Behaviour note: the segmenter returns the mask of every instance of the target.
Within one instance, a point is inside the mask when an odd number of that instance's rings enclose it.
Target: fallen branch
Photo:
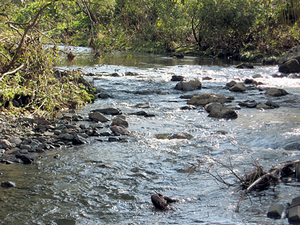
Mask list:
[[[15,69],[15,70],[7,72],[3,74],[2,75],[0,79],[1,81],[4,77],[4,76],[16,73],[16,72],[22,68],[23,68],[24,64],[22,64],[22,65]]]

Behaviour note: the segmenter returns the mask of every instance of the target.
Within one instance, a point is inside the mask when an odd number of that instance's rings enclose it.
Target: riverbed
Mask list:
[[[131,133],[127,142],[114,142],[91,140],[89,144],[68,148],[55,149],[46,153],[37,163],[28,165],[18,164],[4,165],[0,163],[1,181],[8,180],[16,183],[16,188],[1,188],[0,197],[0,224],[151,224],[288,224],[287,219],[274,220],[266,217],[269,206],[273,203],[287,204],[295,197],[300,195],[299,183],[281,183],[274,188],[245,198],[238,214],[235,210],[242,192],[238,186],[229,187],[216,181],[205,169],[209,166],[211,174],[217,174],[227,181],[234,184],[237,179],[218,162],[231,166],[234,171],[241,176],[252,170],[255,162],[267,170],[281,162],[299,159],[299,150],[284,150],[285,145],[299,141],[300,129],[300,113],[299,109],[300,79],[289,77],[278,78],[273,74],[279,74],[277,66],[254,65],[254,69],[235,69],[236,62],[226,62],[197,57],[187,56],[182,59],[176,59],[164,55],[114,52],[114,57],[101,61],[93,58],[91,50],[84,48],[75,48],[77,59],[72,66],[64,62],[57,67],[62,70],[80,70],[87,74],[86,78],[97,88],[113,97],[106,99],[97,99],[94,103],[77,110],[77,114],[86,118],[90,110],[110,107],[120,109],[128,122]],[[183,95],[201,94],[208,92],[213,92],[236,98],[229,105],[238,105],[238,101],[253,100],[264,103],[269,99],[281,105],[275,109],[264,110],[253,108],[243,108],[236,110],[238,118],[234,120],[216,119],[208,117],[208,113],[200,106],[195,110],[180,110],[187,102]],[[291,94],[281,97],[272,97],[265,95],[263,90],[254,89],[241,93],[233,93],[223,87],[232,80],[243,82],[246,78],[251,79],[256,75],[261,75],[254,80],[261,83],[260,88],[274,87],[283,88]],[[173,89],[177,82],[171,82],[172,75],[183,75],[187,80],[197,78],[202,81],[202,89],[189,92],[184,92]],[[158,211],[151,203],[151,194],[160,193],[181,200],[173,205],[174,211]],[[162,138],[174,134],[189,134],[192,139],[176,139]],[[143,117],[129,114],[143,109],[156,117]],[[136,107],[137,103],[149,102],[151,107],[141,109]],[[201,165],[190,175],[186,170],[192,164],[197,165]],[[126,76],[127,71],[135,76]],[[60,158],[53,158],[59,154]]]

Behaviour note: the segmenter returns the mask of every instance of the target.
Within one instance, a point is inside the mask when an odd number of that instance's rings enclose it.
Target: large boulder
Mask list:
[[[286,62],[280,65],[279,66],[279,72],[286,73],[296,73],[300,72],[300,64],[298,60],[296,59],[291,59]]]
[[[186,81],[182,81],[176,84],[175,89],[178,90],[187,91],[191,91],[199,89],[203,88],[202,87],[202,85],[199,79],[193,79],[195,80],[191,80],[187,82]]]
[[[226,102],[227,100],[227,99],[224,95],[213,93],[203,93],[205,94],[197,95],[193,96],[190,100],[187,101],[187,104],[199,106],[203,106],[209,103],[215,102],[222,103],[222,104]]]
[[[232,109],[219,103],[210,103],[206,105],[205,108],[209,113],[209,117],[219,118],[232,119],[236,119],[238,116],[236,112]]]
[[[276,97],[287,95],[288,95],[288,92],[283,89],[274,88],[270,88],[264,93],[267,95],[273,96]]]
[[[128,128],[129,125],[127,121],[126,122],[126,118],[123,118],[119,116],[118,116],[114,118],[113,118],[111,126],[115,126],[114,125],[118,126],[122,126]]]

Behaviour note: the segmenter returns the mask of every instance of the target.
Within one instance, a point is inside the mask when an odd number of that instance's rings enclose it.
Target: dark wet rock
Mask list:
[[[187,101],[187,104],[199,106],[201,105],[203,106],[209,103],[215,102],[222,103],[222,104],[226,102],[227,100],[227,99],[224,95],[213,93],[204,93],[206,94],[197,95],[193,96],[190,100]]]
[[[255,108],[256,107],[258,103],[254,100],[245,100],[247,101],[239,102],[238,103],[239,105],[243,107],[251,108]]]
[[[234,96],[230,96],[226,99],[229,101],[231,101],[235,100],[235,97]]]
[[[133,72],[125,72],[125,76],[138,76],[140,74]]]
[[[97,109],[90,111],[93,112],[99,112],[106,115],[118,115],[122,114],[121,110],[120,109],[112,108],[105,108],[103,109]]]
[[[107,132],[102,132],[101,131],[100,136],[111,136],[112,134],[111,133],[106,131]]]
[[[73,140],[74,139],[74,135],[69,133],[62,133],[58,136],[60,139],[67,140]]]
[[[134,92],[135,94],[144,95],[150,95],[156,92],[152,91],[153,90],[140,90],[142,91],[138,91]]]
[[[267,217],[275,219],[280,219],[282,215],[283,211],[284,213],[285,207],[281,204],[272,204],[269,209],[267,215]]]
[[[111,142],[118,142],[119,140],[119,138],[117,137],[109,137],[108,141]]]
[[[199,89],[203,88],[202,87],[202,85],[199,79],[193,79],[195,80],[191,80],[187,82],[186,81],[182,81],[176,84],[175,89],[178,90],[187,91],[191,91]]]
[[[89,114],[89,118],[92,120],[102,122],[104,122],[111,121],[100,112],[94,111],[95,112],[90,112]]]
[[[295,143],[290,143],[284,146],[283,148],[286,150],[300,150],[300,142],[293,142]]]
[[[156,117],[156,115],[154,114],[150,114],[146,113],[148,114],[144,115],[144,117]]]
[[[135,105],[135,107],[140,108],[150,108],[150,102],[141,102],[143,103],[139,103]]]
[[[144,116],[148,114],[146,111],[137,111],[139,112],[130,113],[130,115],[135,115]]]
[[[244,83],[236,83],[235,85],[228,89],[231,91],[234,92],[245,92],[247,89]]]
[[[131,132],[127,129],[120,126],[117,126],[115,125],[111,127],[110,128],[113,133],[119,135],[117,134],[124,135],[129,135]]]
[[[110,76],[115,77],[120,77],[121,75],[117,73],[113,73],[111,74],[110,75]]]
[[[261,103],[260,103],[256,105],[256,108],[259,109],[271,109],[273,108],[265,104]]]
[[[203,77],[202,80],[212,80],[214,78],[208,77]]]
[[[257,82],[255,80],[247,78],[247,79],[244,80],[244,84],[251,85],[257,85]]]
[[[113,118],[111,126],[115,126],[113,125],[119,126],[123,126],[127,128],[129,127],[129,126],[128,122],[124,119],[120,117],[116,117],[114,118]]]
[[[254,67],[252,64],[248,63],[242,63],[236,66],[235,67],[235,68],[242,69],[253,69]]]
[[[291,59],[286,62],[280,65],[279,66],[279,72],[285,73],[289,74],[287,73],[296,73],[300,72],[300,64],[298,60],[296,59]]]
[[[44,118],[40,117],[35,117],[33,121],[35,123],[38,125],[50,125],[51,123],[51,122]]]
[[[184,77],[180,75],[173,75],[171,79],[171,81],[183,81],[184,79]]]
[[[262,64],[265,65],[275,65],[277,63],[278,59],[274,56],[266,58],[265,58],[262,60]]]
[[[113,98],[113,96],[106,93],[101,92],[101,93],[98,94],[98,98],[104,99]]]
[[[187,105],[189,106],[184,106],[179,109],[183,110],[193,110],[198,109],[196,107],[192,105]]]
[[[80,135],[78,134],[74,134],[73,143],[76,144],[80,144],[78,145],[83,144],[87,144],[88,142],[88,140]]]
[[[269,100],[265,103],[268,107],[269,106],[273,108],[279,108],[280,106],[276,103],[270,100]]]
[[[5,188],[12,187],[16,187],[16,184],[14,182],[8,181],[4,181],[1,183],[1,187],[7,187]]]
[[[16,154],[15,156],[17,159],[21,159],[22,160],[24,164],[30,164],[34,162],[35,158],[39,156],[38,153],[33,153],[29,154]]]
[[[174,134],[168,137],[168,139],[186,139],[190,140],[194,137],[192,135],[188,134],[184,134],[186,133],[182,134]]]
[[[286,217],[287,217],[290,224],[299,224],[300,222],[300,196],[293,199],[292,202],[288,208],[287,207],[286,213]]]
[[[236,112],[232,109],[219,103],[215,103],[210,103],[209,104],[205,106],[205,108],[209,114],[208,116],[210,117],[217,118],[234,119],[236,119],[238,116]]]
[[[5,149],[13,147],[12,146],[12,145],[8,140],[4,139],[0,139],[0,148],[1,146]]]
[[[163,194],[158,193],[158,194],[151,195],[151,200],[153,204],[157,209],[164,210],[172,210],[172,208],[168,205],[171,203],[179,202],[179,200],[178,199],[174,199],[167,196],[161,195]]]
[[[183,99],[190,99],[195,95],[181,95],[180,98]]]
[[[269,88],[266,92],[265,94],[268,95],[276,97],[288,95],[288,92],[283,89],[275,88]]]
[[[231,81],[227,83],[226,84],[226,88],[228,88],[228,89],[232,87],[238,83],[235,81]]]

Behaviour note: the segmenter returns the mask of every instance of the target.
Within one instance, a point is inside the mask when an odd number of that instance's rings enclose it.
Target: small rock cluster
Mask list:
[[[104,137],[108,137],[108,141],[118,141],[123,142],[128,140],[124,138],[132,133],[127,129],[129,125],[125,117],[119,109],[109,108],[104,109],[97,109],[90,112],[87,118],[74,114],[65,115],[58,119],[51,121],[38,117],[22,117],[10,118],[4,116],[0,117],[0,159],[2,163],[22,162],[25,164],[29,164],[34,162],[35,158],[39,157],[41,153],[54,148],[67,147],[75,145],[86,144],[90,142],[90,137]],[[106,115],[114,116],[110,120]],[[106,122],[111,122],[111,125],[107,124]],[[99,141],[105,141],[100,138]],[[100,131],[104,128],[103,132]]]

